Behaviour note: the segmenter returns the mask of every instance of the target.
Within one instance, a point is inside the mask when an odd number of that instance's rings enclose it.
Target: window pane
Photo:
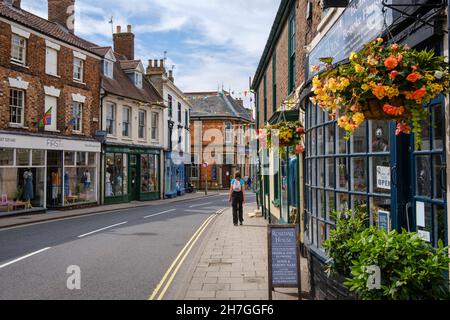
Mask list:
[[[318,212],[317,203],[317,190],[315,189],[311,189],[312,195],[312,199],[311,208],[312,214],[313,216],[317,216]]]
[[[26,149],[16,149],[16,165],[19,166],[29,166],[30,164],[30,150]]]
[[[2,148],[0,148],[0,166],[12,166],[14,165],[13,160],[14,162],[14,149]]]
[[[339,189],[348,189],[348,176],[347,159],[345,158],[338,158],[336,159],[337,171],[337,185]]]
[[[324,161],[326,161],[326,186],[330,188],[334,188],[335,184],[335,163],[334,158],[328,158]]]
[[[416,156],[416,189],[417,195],[432,197],[432,190],[431,175],[432,173],[430,165],[430,156]]]
[[[348,194],[344,193],[338,193],[337,196],[337,200],[336,198],[337,205],[336,210],[340,212],[344,212],[348,210],[349,208],[349,198]]]
[[[389,122],[385,121],[371,121],[371,135],[372,139],[371,146],[371,152],[389,152]]]
[[[344,139],[346,135],[346,131],[343,129],[339,127],[338,128],[336,133],[337,149],[337,153],[341,154],[345,154],[347,153],[348,141]]]
[[[433,220],[432,205],[429,203],[425,203],[425,227],[421,226],[418,226],[418,230],[421,231],[428,233],[430,236],[430,240],[433,241]]]
[[[427,117],[427,121],[423,121],[421,124],[422,130],[422,143],[421,150],[429,150],[431,149],[430,142],[430,124],[428,123],[428,119]]]
[[[445,115],[442,110],[442,106],[443,105],[439,104],[431,107],[432,111],[433,119],[433,148],[436,149],[442,149],[444,144],[443,142],[444,140],[444,123]]]
[[[327,191],[326,194],[326,200],[327,210],[326,208],[327,219],[331,221],[334,221],[334,219],[332,219],[331,214],[335,209],[336,211],[335,200],[335,195],[334,191]]]
[[[86,152],[77,152],[77,166],[86,166],[87,157],[86,156]]]
[[[352,188],[350,188],[354,191],[357,191],[366,192],[368,188],[367,184],[366,165],[366,158],[352,158],[352,165],[351,169],[352,175]]]
[[[318,217],[323,218],[325,218],[325,194],[324,190],[318,190],[318,205],[317,203],[318,209],[318,214],[317,212]]]
[[[443,165],[442,159],[442,155],[434,155],[433,158],[433,171],[434,191],[435,195],[434,193],[435,198],[439,199],[443,199],[446,187],[445,174],[446,167],[444,163]]]
[[[325,227],[325,223],[323,222],[319,222],[318,231],[318,247],[321,249],[323,249],[323,243],[325,240],[325,234],[326,236]]]
[[[334,124],[330,124],[332,125],[328,125],[325,127],[325,131],[326,137],[325,136],[326,142],[326,154],[334,154]]]
[[[372,186],[371,191],[375,193],[382,193],[389,194],[391,189],[391,183],[390,174],[391,170],[389,161],[389,157],[372,157],[370,163],[371,163],[372,181]]]
[[[385,224],[384,218],[385,218],[387,214],[389,218],[388,222],[389,226],[388,226],[391,230],[391,213],[390,215],[391,209],[391,198],[373,197],[370,200],[370,221],[371,225],[378,227],[380,223],[380,222],[384,224]],[[380,210],[384,214],[380,215]]]
[[[319,155],[323,155],[324,153],[324,129],[325,128],[321,127],[317,129],[317,143],[318,147],[317,154]]]
[[[438,241],[441,240],[443,241],[445,246],[447,246],[447,236],[446,217],[446,209],[440,206],[435,206],[435,209],[437,221],[437,225],[436,236]]]
[[[75,164],[75,153],[73,152],[65,152],[65,156],[64,161],[65,166],[74,166]]]
[[[35,166],[41,166],[45,165],[45,150],[32,150],[32,165]]]
[[[317,155],[316,144],[317,143],[316,136],[316,129],[312,129],[311,132],[311,139],[310,137],[311,144],[311,148],[310,152],[311,156],[313,156]]]
[[[360,127],[360,128],[356,130],[352,136],[351,141],[351,149],[353,153],[366,153],[367,151],[367,136],[366,134],[367,122],[364,122]]]
[[[361,212],[367,212],[367,198],[366,196],[356,195],[352,195],[352,209],[354,210],[358,210]]]
[[[318,170],[317,169],[318,175],[318,187],[324,188],[325,186],[324,166],[324,160],[323,158],[317,160]]]

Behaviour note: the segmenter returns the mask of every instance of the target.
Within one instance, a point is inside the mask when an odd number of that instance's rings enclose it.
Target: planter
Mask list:
[[[403,120],[407,120],[411,116],[406,112],[400,116],[395,116],[388,114],[383,111],[383,107],[386,103],[391,105],[398,106],[403,106],[405,101],[401,99],[397,99],[389,101],[381,101],[377,99],[371,99],[367,101],[363,107],[362,106],[362,111],[366,120],[397,120],[395,121]]]
[[[315,300],[357,300],[357,298],[344,284],[345,278],[339,275],[335,275],[328,277],[325,271],[326,266],[322,259],[315,253],[309,250],[309,264],[311,281],[311,294]]]

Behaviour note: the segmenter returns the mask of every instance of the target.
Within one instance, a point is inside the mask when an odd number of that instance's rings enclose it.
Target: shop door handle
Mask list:
[[[412,206],[411,202],[408,202],[405,207],[406,220],[407,224],[407,228],[408,232],[411,232],[411,229],[409,215],[409,211],[412,207]]]

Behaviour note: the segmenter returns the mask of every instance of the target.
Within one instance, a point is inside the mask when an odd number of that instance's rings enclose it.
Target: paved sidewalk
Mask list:
[[[234,227],[232,221],[232,214],[230,208],[217,218],[202,244],[203,248],[199,248],[199,255],[190,268],[184,284],[185,288],[180,291],[177,299],[194,300],[268,300],[267,222],[262,218],[250,218],[247,213],[253,211],[257,208],[253,204],[245,207],[244,226]],[[273,296],[274,300],[295,300],[299,298],[295,289],[288,289],[280,290],[276,289]],[[302,261],[302,277],[303,291],[307,291],[306,261]]]
[[[86,208],[63,211],[47,211],[46,213],[13,215],[0,217],[0,229],[4,228],[41,222],[81,216],[129,209],[167,204],[193,200],[208,197],[212,197],[220,195],[222,193],[216,191],[208,192],[208,196],[205,196],[204,192],[199,191],[199,192],[182,196],[177,198],[154,201],[142,202],[134,202],[121,204],[97,206]]]

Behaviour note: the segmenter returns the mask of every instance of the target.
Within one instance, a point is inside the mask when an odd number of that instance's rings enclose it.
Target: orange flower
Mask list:
[[[403,122],[397,124],[396,135],[400,135],[400,133],[410,134],[411,132],[411,128],[407,123]]]
[[[392,105],[386,104],[383,106],[383,110],[386,114],[394,116],[399,116],[403,114],[404,114],[405,110],[406,109],[402,106],[398,107]]]
[[[379,84],[372,88],[372,93],[380,100],[382,100],[385,96],[385,90],[383,86]]]
[[[352,112],[359,112],[361,110],[361,106],[359,104],[355,104],[353,105],[352,105],[350,109],[351,109]]]
[[[398,71],[394,70],[390,73],[390,76],[389,74],[390,79],[394,80],[397,76],[398,75]]]
[[[399,45],[397,44],[392,44],[391,49],[394,51],[398,51],[399,47]]]
[[[423,78],[422,77],[419,73],[414,72],[410,74],[409,74],[407,78],[407,81],[409,81],[413,83],[414,83],[419,80]]]
[[[401,53],[399,53],[397,57],[397,60],[399,63],[402,62],[403,58],[403,54]]]
[[[394,69],[395,68],[398,66],[398,61],[396,57],[392,55],[391,56],[387,58],[384,62],[384,65],[390,70]]]
[[[421,87],[423,88],[419,89],[412,93],[412,96],[411,96],[413,100],[421,100],[427,93],[427,91],[425,87]]]

